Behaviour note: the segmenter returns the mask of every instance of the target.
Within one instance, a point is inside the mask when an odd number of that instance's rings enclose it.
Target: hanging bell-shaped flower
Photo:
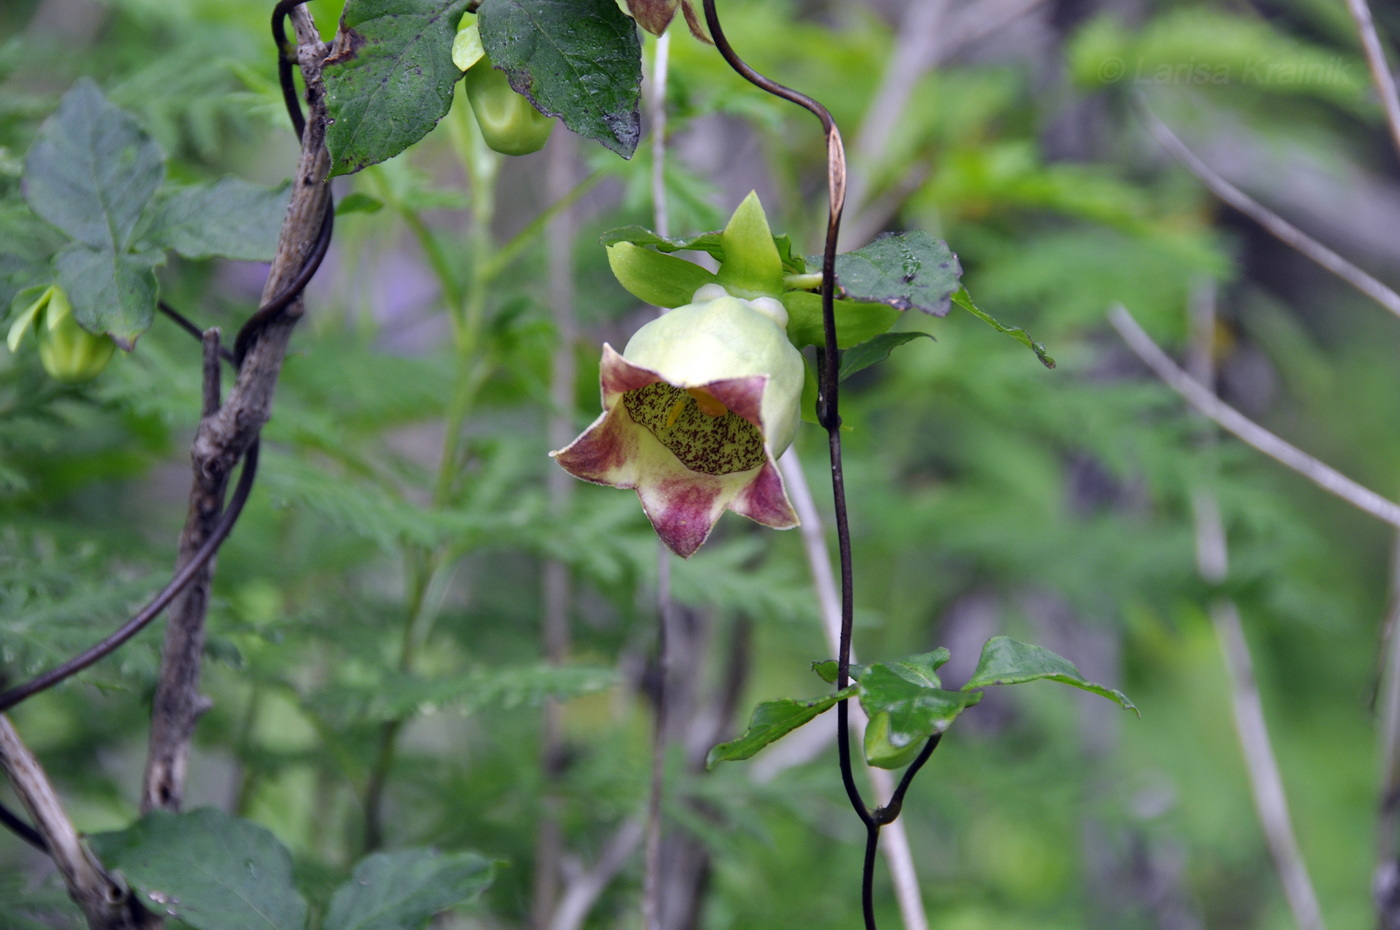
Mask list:
[[[793,440],[799,419],[804,370],[802,358],[785,335],[786,312],[774,298],[740,299],[713,284],[700,288],[691,304],[676,308],[638,330],[620,355],[605,343],[601,367],[603,414],[567,448],[551,453],[565,470],[586,481],[637,491],[644,510],[663,542],[681,557],[690,557],[703,543],[726,508],[768,526],[784,530],[798,524],[775,461]]]

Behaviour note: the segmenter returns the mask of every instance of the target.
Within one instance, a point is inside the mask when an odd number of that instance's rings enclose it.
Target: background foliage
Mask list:
[[[1060,362],[1055,372],[964,314],[900,324],[932,333],[850,380],[843,396],[857,576],[857,647],[864,662],[950,647],[944,679],[960,687],[989,635],[1040,641],[1134,698],[1141,722],[1090,696],[1030,688],[989,695],[947,738],[904,807],[925,898],[939,929],[1277,927],[1290,920],[1253,812],[1193,554],[1191,493],[1204,486],[1218,494],[1231,545],[1230,590],[1242,609],[1298,832],[1330,924],[1367,925],[1374,847],[1377,645],[1392,583],[1387,531],[1233,443],[1204,454],[1178,400],[1144,376],[1103,321],[1108,304],[1121,301],[1166,345],[1182,347],[1192,295],[1212,287],[1220,304],[1213,350],[1226,400],[1383,493],[1397,489],[1396,323],[1215,201],[1156,148],[1133,109],[1138,95],[1234,181],[1385,278],[1396,280],[1397,172],[1343,6],[1319,2],[976,2],[945,12],[923,69],[908,67],[916,5],[725,0],[727,32],[757,68],[826,102],[846,130],[855,180],[846,249],[885,229],[923,228],[953,245],[980,304],[1031,331]],[[575,426],[596,415],[598,343],[618,344],[648,314],[610,278],[601,232],[651,221],[646,140],[631,163],[558,131],[545,152],[504,161],[484,153],[460,104],[410,153],[336,182],[343,214],[282,379],[257,491],[219,562],[204,689],[215,702],[199,728],[188,805],[218,807],[262,824],[293,852],[293,877],[319,916],[366,849],[423,846],[500,861],[492,887],[443,926],[522,926],[529,918],[538,823],[557,819],[571,854],[586,866],[645,804],[657,548],[632,496],[579,485],[562,504],[547,492],[551,366],[576,358]],[[33,354],[0,354],[0,657],[6,679],[20,680],[90,643],[163,581],[185,506],[185,451],[199,407],[198,345],[162,320],[97,381],[77,388],[48,381]],[[41,236],[18,200],[22,159],[64,90],[85,75],[136,117],[167,153],[166,183],[211,182],[226,174],[277,185],[293,163],[261,4],[19,0],[0,10],[0,290]],[[677,752],[666,816],[696,854],[697,928],[856,926],[860,827],[845,809],[829,743],[701,773]],[[693,715],[720,714],[715,741],[733,736],[756,701],[823,690],[807,663],[826,656],[799,538],[726,519],[702,553],[673,567],[672,588],[693,638]],[[674,151],[665,176],[673,232],[713,231],[751,187],[805,255],[818,252],[824,208],[820,139],[809,117],[751,90],[708,48],[675,30],[668,95]],[[130,824],[159,641],[149,632],[86,675],[12,714],[87,833]],[[204,324],[234,329],[257,300],[260,267],[170,256],[158,272],[162,295]],[[0,836],[0,925],[69,926],[76,920],[42,858]],[[541,573],[546,560],[562,560],[575,580],[568,665],[543,662]],[[588,927],[635,926],[641,857],[634,856],[598,902]],[[594,179],[564,243],[528,227],[573,175]],[[561,324],[546,283],[553,265],[573,271],[578,334]],[[561,697],[566,751],[542,759],[541,706]],[[823,438],[809,431],[796,443],[820,500],[824,486]],[[899,921],[888,886],[880,886],[881,925]],[[1382,33],[1400,35],[1395,9],[1376,6]],[[328,34],[340,9],[309,4]]]

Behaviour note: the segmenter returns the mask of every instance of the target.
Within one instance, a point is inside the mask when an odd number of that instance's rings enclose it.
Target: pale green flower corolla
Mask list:
[[[636,490],[645,512],[662,541],[677,554],[688,559],[704,542],[725,509],[770,527],[787,530],[798,523],[775,462],[793,440],[799,420],[804,371],[802,358],[785,336],[786,313],[777,299],[762,297],[750,300],[730,296],[722,286],[711,284],[699,289],[692,303],[674,309],[638,330],[621,354],[604,344],[600,374],[603,414],[567,448],[550,454],[575,477],[598,484]]]

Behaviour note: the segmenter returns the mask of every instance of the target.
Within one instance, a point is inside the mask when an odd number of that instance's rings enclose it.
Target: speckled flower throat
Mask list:
[[[661,381],[623,394],[623,404],[634,422],[644,427],[684,465],[693,471],[716,476],[746,471],[761,466],[766,460],[763,439],[757,427],[727,408],[708,393],[694,389],[686,390]]]

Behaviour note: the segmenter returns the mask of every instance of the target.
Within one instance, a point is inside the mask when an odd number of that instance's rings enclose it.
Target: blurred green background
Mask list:
[[[950,242],[979,304],[1047,345],[1058,370],[959,311],[942,320],[912,314],[898,326],[932,332],[851,381],[842,396],[856,574],[857,653],[868,661],[949,646],[946,682],[962,684],[985,638],[1002,633],[1050,647],[1137,702],[1141,721],[1091,696],[1037,683],[991,695],[953,727],[903,807],[930,926],[942,930],[1296,927],[1256,817],[1209,603],[1223,592],[1240,610],[1301,850],[1331,928],[1374,926],[1383,627],[1395,580],[1392,532],[1229,438],[1212,447],[1181,401],[1150,377],[1104,320],[1116,302],[1181,358],[1194,305],[1215,308],[1204,342],[1225,399],[1259,422],[1388,497],[1400,492],[1399,322],[1217,201],[1156,145],[1140,116],[1147,106],[1231,181],[1385,280],[1400,281],[1400,173],[1345,5],[1325,0],[1142,3],[1129,0],[884,0],[850,3],[723,0],[730,39],[758,69],[827,103],[845,130],[853,177],[843,247],[855,249],[881,230],[922,228]],[[187,806],[216,805],[264,824],[294,851],[300,883],[315,896],[336,885],[368,845],[473,849],[503,862],[492,890],[439,927],[546,927],[551,903],[616,842],[633,845],[579,927],[640,927],[641,854],[626,825],[644,816],[655,683],[657,545],[633,494],[563,481],[545,453],[597,416],[597,354],[649,317],[611,278],[598,234],[624,224],[654,225],[649,140],[630,163],[558,130],[544,152],[508,160],[484,152],[460,106],[420,146],[335,185],[371,209],[343,214],[283,375],[252,503],[219,559],[204,687],[215,703],[198,729]],[[702,772],[707,745],[738,732],[757,700],[822,693],[808,662],[829,656],[800,538],[726,516],[703,551],[669,570],[682,628],[667,817],[666,928],[856,927],[863,834],[842,793],[827,719],[753,760]],[[0,671],[11,684],[59,661],[113,627],[165,579],[185,509],[188,446],[199,408],[198,345],[163,320],[98,380],[75,388],[47,380],[33,352],[0,353]],[[282,181],[296,157],[276,84],[267,5],[235,0],[7,0],[0,16],[0,251],[18,253],[22,158],[37,128],[77,76],[90,75],[160,141],[173,179]],[[824,148],[812,117],[756,92],[679,26],[671,37],[666,195],[672,234],[717,229],[750,188],[806,254],[819,251],[825,214]],[[86,833],[126,826],[135,810],[160,634],[150,630],[111,659],[11,715]],[[258,299],[263,268],[174,259],[161,270],[162,296],[199,322],[233,332]],[[76,926],[46,859],[0,835],[0,926]],[[1214,587],[1197,573],[1192,498],[1217,498],[1229,545],[1230,576]],[[823,513],[830,514],[824,434],[807,426],[795,446]],[[544,619],[566,576],[567,643],[547,652]],[[581,181],[589,188],[549,231],[528,224]],[[875,888],[882,928],[901,924],[884,864]],[[1400,8],[1375,4],[1381,35],[1400,36]],[[339,5],[315,0],[308,5],[329,36]],[[541,735],[548,698],[558,698],[558,738]],[[539,877],[541,859],[562,863],[554,892]]]

